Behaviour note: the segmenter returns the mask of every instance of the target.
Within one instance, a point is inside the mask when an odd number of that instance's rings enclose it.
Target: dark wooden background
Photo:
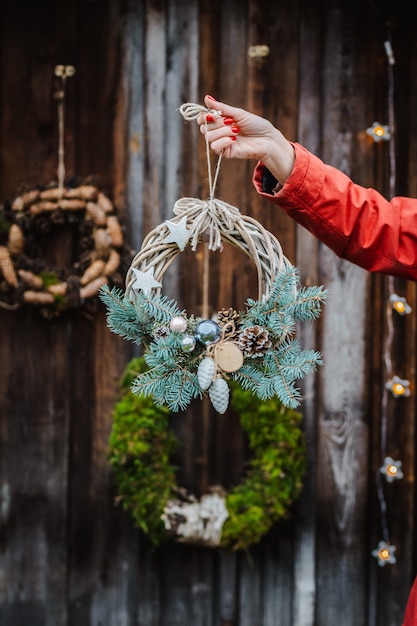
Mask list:
[[[255,194],[250,180],[254,163],[223,161],[216,195],[256,218],[277,235],[287,257],[299,267],[303,284],[325,284],[331,294],[319,323],[298,329],[301,342],[323,352],[325,366],[302,382],[304,427],[308,443],[309,467],[302,496],[292,510],[290,520],[280,523],[249,553],[229,554],[204,548],[170,545],[155,551],[114,501],[115,490],[106,454],[119,377],[134,352],[132,346],[108,331],[102,304],[94,316],[78,310],[47,321],[31,310],[0,311],[0,626],[340,626],[400,626],[410,586],[416,573],[415,397],[388,401],[386,430],[382,418],[388,282],[340,259]],[[206,197],[208,190],[204,143],[194,123],[184,123],[177,109],[185,101],[201,102],[205,93],[266,116],[292,138],[362,183],[390,194],[390,172],[395,174],[395,193],[417,195],[417,41],[414,22],[404,1],[372,0],[285,1],[191,0],[47,0],[43,2],[3,0],[0,9],[0,200],[12,199],[24,187],[34,187],[57,178],[57,120],[53,72],[56,64],[74,64],[77,74],[67,82],[65,138],[67,176],[91,177],[115,202],[133,251],[152,227],[172,216],[172,204],[181,196]],[[194,411],[174,421],[183,442],[180,476],[182,483],[200,494],[211,483],[220,482],[227,487],[239,480],[245,450],[238,424]],[[226,248],[213,262],[210,301],[214,307],[242,305],[246,297],[257,295],[252,263]],[[414,284],[395,279],[394,286],[413,306],[413,314],[396,320],[392,357],[397,374],[416,383],[416,296]],[[397,564],[380,568],[372,554],[384,530],[376,483],[384,436],[388,454],[403,461],[404,480],[383,485],[387,506],[386,524],[396,548]],[[201,259],[184,253],[166,275],[164,291],[194,313],[201,304]],[[384,41],[391,37],[394,51],[395,154],[392,160],[388,143],[370,144],[364,130],[376,120],[387,124],[389,112],[389,76]],[[257,44],[269,45],[270,55],[262,59],[249,57],[248,49]]]

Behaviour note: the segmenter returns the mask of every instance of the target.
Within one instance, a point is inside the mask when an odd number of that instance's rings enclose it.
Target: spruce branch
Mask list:
[[[107,309],[107,324],[111,332],[118,334],[125,339],[139,345],[143,342],[147,334],[146,328],[138,321],[135,308],[128,300],[124,298],[123,292],[115,286],[111,291],[106,284],[99,290],[99,297],[105,305]]]
[[[176,302],[173,300],[159,294],[146,294],[139,290],[136,295],[135,306],[138,311],[141,311],[141,315],[145,312],[149,320],[151,320],[155,323],[167,324],[173,317],[180,316],[185,316],[184,311],[180,310]]]

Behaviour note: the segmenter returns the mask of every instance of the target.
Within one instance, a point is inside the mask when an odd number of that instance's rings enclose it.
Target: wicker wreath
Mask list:
[[[276,396],[288,407],[296,409],[300,400],[299,391],[293,383],[321,363],[321,354],[311,351],[302,351],[294,335],[297,321],[316,318],[327,292],[320,287],[298,288],[298,271],[284,255],[277,239],[252,218],[242,216],[236,208],[218,200],[201,201],[193,198],[183,198],[174,205],[174,219],[156,227],[145,239],[141,248],[134,258],[126,276],[126,288],[124,293],[104,288],[99,292],[108,309],[108,325],[111,330],[136,343],[145,345],[145,358],[150,369],[136,378],[133,388],[139,394],[152,395],[156,403],[165,405],[172,411],[184,410],[193,398],[201,397],[207,392],[214,408],[221,414],[228,408],[230,388],[227,381],[233,379],[263,400]],[[256,264],[259,281],[259,300],[248,299],[246,312],[237,311],[229,307],[217,312],[215,319],[207,313],[201,317],[189,316],[174,302],[161,295],[162,279],[171,262],[189,242],[194,251],[199,243],[205,245],[211,250],[221,248],[223,241],[227,241],[246,253]]]
[[[174,216],[172,220],[162,223],[147,235],[133,260],[126,277],[127,296],[131,293],[136,278],[135,269],[146,273],[151,270],[156,281],[162,281],[165,271],[189,241],[193,252],[197,249],[198,244],[205,241],[209,250],[214,251],[222,248],[222,242],[226,241],[245,253],[255,263],[258,279],[258,294],[260,299],[269,294],[274,279],[277,274],[290,266],[290,262],[284,255],[279,241],[256,220],[248,216],[241,215],[237,208],[218,199],[204,200],[193,198],[181,198],[175,204],[173,210]],[[154,291],[159,292],[161,288],[157,287]]]
[[[112,203],[104,193],[92,184],[81,184],[76,186],[61,188],[55,185],[42,189],[32,189],[16,197],[10,206],[4,206],[0,211],[0,307],[12,309],[25,305],[36,307],[46,318],[94,300],[102,286],[111,282],[116,285],[123,283],[120,272],[125,272],[123,265],[128,256],[130,262],[132,255],[125,246],[122,229]],[[76,228],[76,241],[73,242],[75,261],[72,267],[66,268],[50,263],[44,255],[45,240],[54,236],[55,230],[64,225],[69,225]]]
[[[108,327],[127,339],[145,346],[145,357],[149,370],[136,378],[132,389],[139,394],[152,395],[156,403],[167,406],[171,411],[183,410],[195,398],[201,397],[207,392],[213,406],[221,414],[228,408],[230,390],[227,380],[233,380],[263,400],[277,396],[288,407],[297,408],[301,395],[293,383],[321,363],[321,354],[311,351],[302,351],[294,335],[297,322],[318,317],[322,303],[328,292],[321,287],[298,288],[298,271],[286,258],[276,237],[253,218],[241,215],[238,208],[216,198],[214,192],[220,158],[212,181],[210,158],[208,153],[210,194],[207,200],[185,197],[178,200],[173,207],[174,218],[157,226],[144,240],[126,275],[125,292],[103,288],[100,294],[108,309]],[[248,299],[246,311],[238,311],[226,306],[213,317],[208,305],[208,256],[210,251],[221,250],[226,241],[249,256],[256,266],[258,281],[258,300]],[[162,280],[169,265],[188,244],[193,252],[202,244],[206,253],[203,272],[203,309],[201,317],[189,316],[175,302],[161,295]]]

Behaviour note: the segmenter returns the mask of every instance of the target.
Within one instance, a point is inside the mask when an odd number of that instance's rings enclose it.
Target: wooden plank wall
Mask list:
[[[258,219],[279,238],[287,257],[299,267],[302,284],[325,284],[331,293],[320,322],[298,328],[303,345],[323,351],[325,366],[302,382],[304,427],[307,436],[309,465],[302,494],[288,521],[280,523],[248,554],[231,554],[191,546],[169,545],[155,551],[114,503],[115,489],[105,454],[120,375],[135,349],[108,331],[102,306],[94,316],[79,310],[49,321],[28,310],[0,311],[0,626],[335,626],[399,626],[416,571],[415,518],[415,398],[388,401],[387,425],[382,418],[388,281],[341,260],[255,193],[250,180],[254,163],[222,161],[216,195]],[[52,72],[56,64],[73,64],[78,72],[67,85],[66,124],[66,164],[68,176],[91,177],[117,205],[130,244],[135,251],[148,230],[172,215],[172,205],[180,196],[208,196],[206,148],[195,124],[183,121],[177,109],[186,101],[201,102],[205,92],[269,118],[288,135],[364,184],[390,195],[389,175],[394,168],[397,193],[417,195],[416,154],[417,51],[411,21],[401,3],[332,0],[287,2],[222,0],[92,0],[32,2],[5,0],[0,9],[0,201],[13,198],[21,188],[45,184],[57,176],[57,123]],[[245,443],[237,421],[218,418],[203,406],[172,419],[183,444],[178,482],[198,493],[214,482],[228,487],[238,481],[245,458]],[[251,262],[228,248],[211,259],[210,301],[214,308],[243,305],[245,298],[256,295],[256,279]],[[398,564],[380,569],[371,554],[384,531],[376,480],[385,436],[389,455],[403,460],[404,480],[384,487],[391,540],[397,547]],[[202,258],[185,252],[165,274],[164,291],[197,314],[202,301]],[[384,40],[393,37],[396,125],[394,164],[387,144],[370,145],[364,130],[374,121],[388,122],[389,86]],[[394,367],[415,386],[416,313],[395,321]],[[415,284],[395,280],[395,289],[417,308]],[[250,45],[268,44],[271,54],[263,60],[247,56]]]

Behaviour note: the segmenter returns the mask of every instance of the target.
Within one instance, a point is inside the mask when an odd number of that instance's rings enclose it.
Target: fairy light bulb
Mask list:
[[[387,141],[391,139],[391,134],[389,126],[381,124],[378,122],[374,122],[371,126],[366,129],[366,133],[371,137],[374,142]]]
[[[406,397],[411,396],[410,385],[410,381],[406,379],[402,379],[398,376],[394,376],[389,380],[387,381],[385,386],[392,394],[395,398]]]
[[[396,547],[384,541],[380,541],[376,549],[372,551],[372,555],[376,558],[380,567],[382,567],[388,564],[396,564],[396,559],[395,555]]]
[[[398,474],[398,469],[396,465],[392,464],[386,468],[386,472],[389,477],[392,478],[396,478]]]
[[[382,465],[379,470],[385,477],[388,483],[392,483],[395,480],[399,480],[403,478],[402,465],[402,461],[396,461],[389,456],[384,459],[383,465]]]
[[[401,297],[394,293],[390,296],[389,301],[393,309],[400,315],[405,315],[411,313],[412,309],[410,305],[407,302],[405,297]]]

